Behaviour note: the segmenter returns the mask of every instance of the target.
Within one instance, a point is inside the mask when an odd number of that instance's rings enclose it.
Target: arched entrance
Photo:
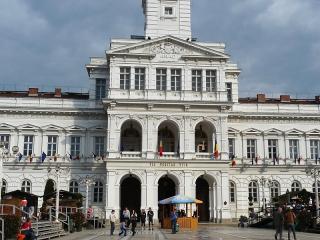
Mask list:
[[[176,185],[174,181],[166,175],[166,176],[163,177],[159,179],[158,184],[158,201],[171,197],[176,195]],[[159,210],[158,214],[160,222],[163,217],[169,216],[170,212],[170,206],[164,205],[166,206],[160,206],[159,204]]]
[[[120,187],[120,206],[122,211],[126,206],[130,211],[130,213],[133,209],[137,212],[140,212],[141,204],[141,185],[140,181],[136,178],[132,176],[129,176],[122,180]]]
[[[198,211],[199,221],[202,222],[206,222],[210,220],[210,209],[209,211],[210,206],[209,187],[207,180],[205,180],[201,175],[196,181],[196,198],[202,200],[203,202],[203,204],[199,204],[198,207]]]
[[[142,132],[140,124],[137,121],[133,120],[129,120],[125,122],[124,122],[121,128],[121,136],[120,151],[123,152],[141,152],[142,140]]]
[[[214,126],[210,123],[206,121],[202,121],[196,125],[195,132],[195,152],[198,153],[213,153],[213,140]]]

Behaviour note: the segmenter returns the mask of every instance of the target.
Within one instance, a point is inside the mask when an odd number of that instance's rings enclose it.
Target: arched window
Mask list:
[[[73,180],[72,180],[69,185],[69,191],[72,193],[79,193],[79,185],[77,181]]]
[[[315,183],[313,183],[312,188],[314,194],[316,192],[315,189],[316,191],[315,187]],[[320,181],[318,181],[318,194],[320,194]]]
[[[5,179],[2,179],[2,183],[1,194],[2,197],[5,193],[6,195],[7,189],[7,183]]]
[[[93,202],[98,203],[104,202],[103,201],[103,185],[101,181],[96,181],[94,187],[94,189]]]
[[[272,181],[270,184],[270,192],[271,198],[278,197],[280,194],[280,186],[279,182],[276,181]]]
[[[291,192],[295,192],[300,191],[302,187],[301,188],[301,183],[297,181],[294,181],[291,185]]]
[[[258,185],[256,181],[251,181],[249,184],[248,190],[249,194],[249,198],[253,199],[252,200],[252,202],[258,202]]]
[[[141,131],[142,133],[141,127],[139,123],[133,120],[129,120],[124,123],[123,124],[121,128],[121,142],[120,151],[123,152],[139,152],[141,151],[142,141],[142,137]]]
[[[31,193],[31,181],[26,179],[25,178],[22,182],[21,189],[22,193],[23,192]]]
[[[235,203],[236,201],[236,186],[234,182],[230,181],[229,184],[230,200],[229,198],[230,202],[231,203]]]

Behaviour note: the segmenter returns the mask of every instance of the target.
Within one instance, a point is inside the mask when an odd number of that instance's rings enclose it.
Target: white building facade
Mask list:
[[[105,58],[92,58],[87,67],[90,84],[90,94],[67,94],[58,89],[53,93],[42,93],[32,88],[26,93],[8,92],[0,94],[0,140],[8,152],[2,153],[2,191],[7,192],[20,189],[42,196],[49,176],[47,170],[59,164],[64,168],[70,168],[69,174],[62,177],[60,185],[63,189],[85,194],[85,187],[80,184],[79,179],[88,175],[95,179],[95,183],[90,187],[89,202],[93,207],[103,209],[108,213],[114,208],[117,212],[124,207],[135,209],[152,207],[155,211],[157,219],[158,200],[178,194],[196,197],[204,201],[199,210],[200,220],[204,221],[227,222],[242,215],[248,215],[249,202],[247,198],[252,197],[253,207],[258,208],[276,196],[292,190],[303,189],[313,192],[314,180],[306,174],[306,169],[318,163],[320,147],[320,99],[306,100],[293,100],[288,96],[283,96],[279,99],[267,99],[264,94],[258,94],[256,98],[238,99],[238,77],[241,71],[225,52],[225,44],[197,42],[191,35],[191,0],[143,0],[142,5],[145,16],[145,37],[134,36],[130,39],[112,39]],[[219,156],[214,158],[215,142],[218,146]],[[47,155],[42,163],[42,153]]]

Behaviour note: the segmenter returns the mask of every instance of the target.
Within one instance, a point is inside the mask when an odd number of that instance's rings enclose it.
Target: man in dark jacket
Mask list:
[[[274,218],[274,223],[276,231],[275,235],[275,239],[277,240],[278,239],[278,235],[280,236],[280,240],[284,239],[282,237],[283,230],[284,218],[282,211],[282,209],[280,206],[276,212],[275,211]]]

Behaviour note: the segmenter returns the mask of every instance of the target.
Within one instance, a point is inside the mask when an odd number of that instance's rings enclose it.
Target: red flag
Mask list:
[[[159,151],[159,156],[162,157],[163,155],[163,149],[162,140],[160,140]]]
[[[233,158],[232,163],[232,167],[236,166],[236,162]]]
[[[219,155],[219,153],[217,139],[215,138],[214,153],[214,154],[215,159],[218,159]]]

